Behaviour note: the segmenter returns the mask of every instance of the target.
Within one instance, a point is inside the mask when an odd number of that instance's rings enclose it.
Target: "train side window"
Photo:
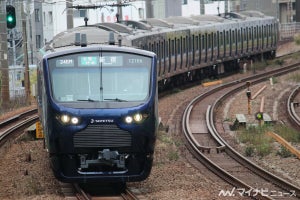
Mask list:
[[[183,38],[183,53],[186,54],[186,38]]]
[[[162,61],[161,58],[162,60],[161,53],[161,41],[158,41],[157,46],[157,52],[158,66],[158,73],[160,76],[161,72]]]
[[[191,41],[192,48],[191,46],[192,50],[192,64],[194,67],[195,62],[194,64],[195,59],[195,55],[196,47],[195,49],[196,45],[195,40],[195,36],[193,33],[192,38],[192,43]]]
[[[199,57],[198,64],[202,63],[201,62],[201,57],[202,49],[201,44],[202,46],[201,38],[202,40],[202,36],[200,33],[198,36],[199,39],[198,40],[199,45],[198,43],[199,48],[199,52],[197,53],[199,53]]]
[[[177,48],[176,46],[177,50],[177,54],[180,55],[181,53],[181,43],[180,38],[177,38]]]
[[[163,72],[165,75],[166,71],[166,64],[168,56],[167,54],[168,50],[168,43],[165,39],[164,42],[163,49],[164,47],[163,51],[164,57],[164,70]]]
[[[180,40],[180,69],[182,69],[183,57],[184,52],[183,45],[183,39],[181,35]]]
[[[229,45],[230,41],[230,35],[229,31],[226,31],[226,45]]]
[[[219,46],[222,47],[223,47],[224,43],[224,37],[223,39],[224,35],[223,37],[223,32],[218,32],[219,34]]]
[[[196,50],[198,51],[199,49],[199,38],[197,34],[195,37],[194,35],[195,38],[195,40],[194,43],[195,41],[194,45]]]
[[[171,55],[174,56],[175,54],[175,41],[173,38],[171,41]]]
[[[219,32],[215,33],[214,34],[214,41],[213,42],[214,48],[218,46],[217,38],[219,38],[216,36],[219,36]]]
[[[166,59],[169,59],[169,43],[166,39],[165,48],[165,55]]]
[[[202,41],[202,50],[205,50],[205,43],[206,39],[205,41],[205,35],[202,35],[202,39],[201,37]]]
[[[170,72],[171,68],[172,61],[171,46],[171,39],[169,39],[168,44],[168,53],[169,65],[168,72]]]
[[[208,34],[208,44],[207,48],[210,49],[211,47],[211,42],[212,44],[211,40],[212,42],[211,35],[212,34]]]
[[[274,33],[273,28],[273,24],[271,24],[270,29],[270,36],[271,42],[271,46],[273,46],[273,35]]]

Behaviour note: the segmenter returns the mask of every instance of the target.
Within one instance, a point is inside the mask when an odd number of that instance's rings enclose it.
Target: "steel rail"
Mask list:
[[[300,118],[297,114],[295,110],[296,103],[297,105],[298,103],[298,107],[300,102],[295,103],[294,101],[295,97],[299,94],[300,86],[299,84],[291,93],[288,98],[287,103],[287,107],[288,115],[290,122],[294,125],[297,130],[300,130]]]
[[[200,146],[193,136],[190,130],[189,126],[189,122],[190,114],[194,104],[202,99],[202,98],[222,89],[238,83],[252,80],[256,84],[265,80],[271,75],[274,76],[279,76],[286,73],[297,70],[299,68],[297,64],[294,64],[287,67],[279,69],[273,70],[270,72],[264,73],[257,76],[253,76],[240,80],[229,83],[215,88],[211,90],[204,94],[200,95],[191,101],[185,110],[183,116],[182,124],[183,130],[185,137],[188,142],[188,147],[196,158],[207,167],[217,174],[225,180],[230,183],[238,187],[251,188],[251,187],[239,180],[218,169],[219,167],[210,161],[200,150],[204,149],[198,147]],[[214,123],[214,111],[219,104],[226,98],[233,93],[242,89],[246,87],[245,85],[241,85],[233,90],[233,91],[222,96],[217,100],[212,104],[214,105],[208,107],[206,117],[208,129],[217,142],[221,146],[225,145],[225,148],[222,147],[228,155],[232,156],[236,160],[243,165],[247,166],[257,174],[265,179],[269,180],[273,182],[280,187],[286,190],[290,190],[296,191],[297,194],[300,194],[300,188],[290,183],[285,181],[279,177],[272,174],[263,169],[250,161],[234,150],[220,135],[216,130]],[[260,193],[259,195],[259,199],[272,199],[270,196],[265,196]]]

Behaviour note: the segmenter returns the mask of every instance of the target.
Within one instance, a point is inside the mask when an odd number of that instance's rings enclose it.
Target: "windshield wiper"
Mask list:
[[[93,102],[97,101],[89,98],[87,99],[79,99],[76,101],[83,101]]]
[[[103,100],[107,100],[119,102],[127,102],[127,100],[116,98],[112,99],[105,99]]]

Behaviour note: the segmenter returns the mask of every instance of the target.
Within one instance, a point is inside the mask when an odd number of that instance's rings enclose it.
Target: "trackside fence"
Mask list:
[[[286,23],[280,24],[280,41],[291,40],[293,40],[294,36],[298,34],[300,34],[300,22],[295,22],[291,23]]]

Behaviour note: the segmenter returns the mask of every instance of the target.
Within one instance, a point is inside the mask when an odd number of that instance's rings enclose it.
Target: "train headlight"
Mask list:
[[[143,118],[142,114],[138,114],[140,113],[136,114],[135,113],[134,118],[135,122],[139,123],[140,122],[144,119]]]
[[[63,124],[68,124],[70,121],[70,117],[68,115],[64,114],[62,115],[61,115],[60,119]]]
[[[125,119],[125,122],[129,124],[131,124],[133,122],[133,118],[131,116],[127,116]]]
[[[78,117],[70,116],[66,114],[61,114],[63,115],[59,115],[56,117],[59,122],[64,125],[76,125],[80,123],[80,119]]]
[[[71,122],[73,125],[77,125],[79,123],[79,119],[77,117],[73,117],[71,118]]]
[[[148,114],[145,114],[138,113],[134,114],[130,116],[126,116],[124,119],[127,124],[136,123],[140,123],[145,120],[148,116]]]

